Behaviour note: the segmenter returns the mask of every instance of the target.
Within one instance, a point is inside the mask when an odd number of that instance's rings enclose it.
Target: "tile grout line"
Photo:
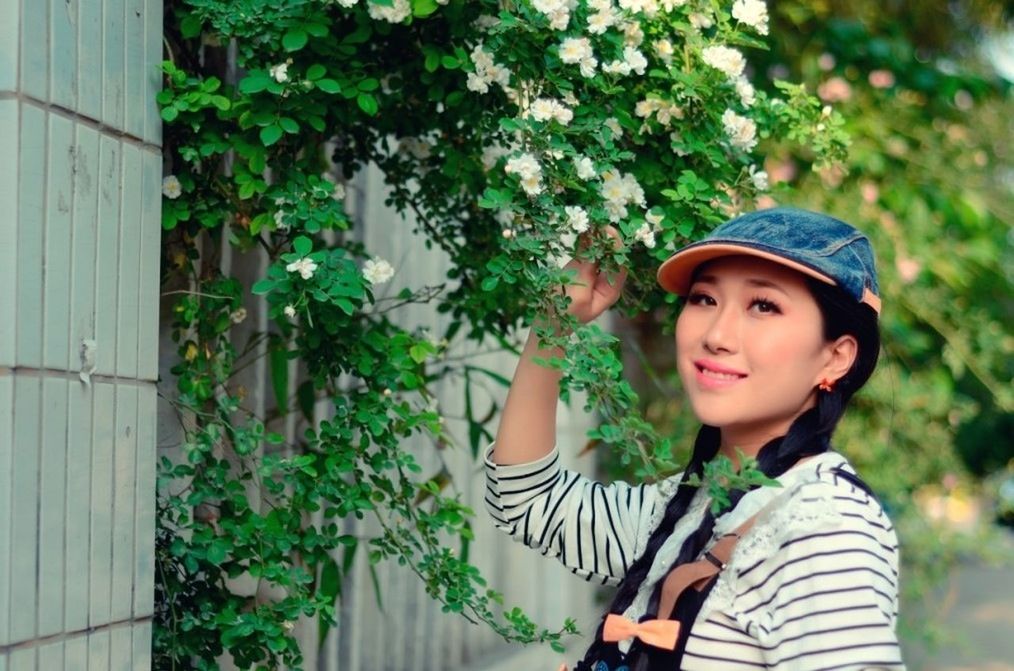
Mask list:
[[[94,118],[56,104],[39,100],[20,91],[0,91],[0,100],[15,100],[41,109],[46,112],[58,115],[94,129],[103,134],[131,144],[137,145],[145,150],[161,153],[162,149],[159,145],[150,142],[136,136],[124,130],[116,128]]]

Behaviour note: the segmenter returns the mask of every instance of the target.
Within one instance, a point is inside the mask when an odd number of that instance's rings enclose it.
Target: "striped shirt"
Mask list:
[[[713,541],[757,514],[757,523],[740,541],[693,624],[681,669],[716,671],[757,668],[785,671],[904,669],[895,630],[898,611],[898,546],[895,531],[877,501],[834,471],[855,472],[841,454],[829,451],[798,464],[778,478],[782,488],[762,487],[744,495],[735,509],[716,518]],[[657,484],[633,486],[622,482],[605,485],[561,467],[557,448],[536,462],[501,466],[490,461],[491,446],[485,454],[487,487],[486,508],[500,530],[547,556],[555,556],[576,575],[608,585],[618,584],[645,546],[678,484],[679,475]],[[644,584],[625,616],[635,621],[645,614],[653,585],[668,572],[685,538],[698,527],[710,501],[702,487],[657,554]]]

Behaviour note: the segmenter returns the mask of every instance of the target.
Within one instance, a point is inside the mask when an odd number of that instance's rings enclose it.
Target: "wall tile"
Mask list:
[[[119,244],[121,173],[121,143],[104,134],[100,141],[100,164],[97,251],[96,257],[95,338],[97,343],[96,360],[96,372],[113,376],[116,372],[117,283]]]
[[[48,102],[49,80],[49,1],[21,2],[22,19],[21,46],[21,68],[20,91],[42,102]]]
[[[19,162],[15,160],[0,161],[0,212],[8,213],[0,219],[0,240],[9,241],[0,246],[0,286],[12,288],[17,286],[17,245],[9,243],[18,239],[18,210]],[[0,293],[0,366],[13,366],[15,359],[15,292],[9,289]],[[18,156],[19,124],[19,102],[13,99],[0,100],[0,156],[13,157]],[[2,10],[0,9],[0,33],[3,29]],[[0,35],[0,52],[2,52],[4,38]],[[17,6],[17,3],[2,3],[0,6],[10,4]]]
[[[103,59],[104,54],[103,37],[102,3],[94,0],[78,0],[78,19],[78,113],[97,121],[102,121],[104,68]]]
[[[110,633],[110,646],[111,650],[110,659],[110,671],[133,671],[132,650],[133,652],[132,627],[128,626],[117,626],[112,629]]]
[[[130,619],[133,608],[135,499],[138,399],[138,388],[132,384],[120,384],[116,390],[116,432],[114,440],[114,454],[112,562],[112,592],[111,621],[116,622]]]
[[[150,671],[151,667],[152,631],[152,623],[149,621],[136,624],[133,628],[133,656],[134,662],[133,671]]]
[[[9,667],[9,671],[37,671],[38,667],[36,661],[38,651],[34,648],[24,648],[11,651],[8,658]]]
[[[137,377],[138,340],[139,281],[141,227],[141,201],[142,173],[141,150],[132,143],[125,141],[122,145],[123,157],[123,177],[118,274],[119,287],[118,291],[116,375],[124,377]]]
[[[145,127],[144,138],[149,144],[161,145],[162,129],[162,124],[156,99],[157,93],[162,89],[162,77],[159,65],[162,59],[163,47],[163,0],[145,0],[145,46],[146,62],[151,64],[144,74],[146,83],[144,96],[145,104]]]
[[[0,2],[0,91],[13,91],[17,88],[19,56],[19,26],[20,2],[9,2]]]
[[[71,255],[70,280],[70,370],[77,371],[81,369],[81,349],[83,340],[95,340],[96,243],[98,224],[98,205],[100,185],[99,146],[99,133],[86,125],[78,123],[75,155],[73,221],[73,250]]]
[[[123,129],[124,114],[125,52],[124,0],[103,0],[103,24],[102,37],[104,49],[103,64],[103,94],[102,119],[104,123],[117,129]]]
[[[65,640],[65,658],[64,671],[88,671],[88,635],[79,635]]]
[[[161,248],[161,184],[162,170],[161,155],[154,151],[143,151],[142,155],[143,167],[143,181],[141,203],[141,216],[138,222],[141,231],[139,269],[139,313],[137,319],[138,345],[138,378],[145,380],[157,381],[158,351],[159,292]]]
[[[70,110],[76,110],[77,100],[77,91],[78,47],[77,42],[78,0],[50,0],[50,61],[51,65],[49,98],[52,103]]]
[[[154,611],[154,546],[156,509],[155,504],[156,488],[156,439],[157,397],[155,384],[141,385],[139,390],[137,416],[136,501],[134,509],[136,522],[135,531],[135,560],[133,617],[138,618],[151,616]]]
[[[69,363],[69,303],[72,223],[71,218],[73,200],[74,168],[73,158],[74,144],[74,123],[61,115],[49,113],[46,216],[43,298],[44,319],[43,326],[43,366],[50,369],[67,370]]]
[[[56,671],[64,668],[64,660],[65,650],[63,641],[58,641],[38,647],[38,668],[40,671],[51,670]]]
[[[39,490],[39,457],[41,413],[41,382],[37,377],[17,376],[14,380],[14,419],[13,484],[11,492],[12,530],[12,545],[19,550],[13,554],[10,566],[11,574],[10,598],[12,606],[16,605],[18,617],[10,619],[11,643],[35,638],[38,595],[36,577],[38,554],[38,520],[37,509]]]
[[[42,364],[42,326],[43,270],[42,265],[45,198],[46,114],[33,104],[21,104],[21,134],[19,160],[19,189],[17,271],[17,312],[16,317],[17,339],[17,358],[19,366],[39,368]]]
[[[63,632],[66,516],[67,384],[67,379],[53,377],[42,380],[42,400],[45,416],[43,423],[40,461],[39,520],[39,585],[38,589],[39,613],[39,637],[58,634]]]
[[[96,627],[110,622],[112,567],[113,475],[113,445],[115,433],[115,388],[111,383],[93,383],[93,411],[92,434],[90,533],[89,552],[89,627]],[[108,667],[108,644],[107,640],[107,663]]]
[[[88,671],[108,671],[110,668],[110,633],[107,629],[93,633],[89,636],[88,643]]]
[[[146,97],[149,74],[145,68],[156,66],[157,61],[146,58],[145,47],[145,39],[146,23],[144,13],[144,0],[125,0],[126,72],[125,105],[126,109],[125,124],[125,131],[137,139],[143,139],[145,130],[145,110],[150,102]]]
[[[13,549],[11,535],[11,516],[13,481],[13,445],[14,437],[13,416],[14,404],[13,391],[14,381],[12,376],[4,375],[0,377],[0,646],[7,645],[10,641],[9,619],[10,607],[10,569]]]
[[[76,380],[71,380],[69,387],[68,412],[66,511],[66,544],[68,560],[65,566],[65,631],[80,631],[88,628],[89,603],[90,548],[91,502],[93,411],[93,393],[91,388]]]

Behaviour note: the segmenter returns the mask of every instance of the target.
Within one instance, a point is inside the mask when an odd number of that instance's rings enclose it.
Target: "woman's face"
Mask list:
[[[815,403],[817,384],[827,375],[836,358],[834,343],[824,342],[820,310],[800,273],[766,260],[747,256],[730,256],[708,262],[700,268],[676,325],[677,368],[696,416],[701,422],[721,428],[723,447],[739,447],[752,454],[769,439],[784,434],[794,419]]]

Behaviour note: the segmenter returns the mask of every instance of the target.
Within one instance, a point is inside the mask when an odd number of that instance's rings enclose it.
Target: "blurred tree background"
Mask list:
[[[870,236],[877,252],[884,309],[882,324],[884,343],[880,367],[837,432],[836,443],[880,494],[900,533],[904,560],[902,633],[910,640],[945,640],[937,623],[939,586],[963,555],[988,552],[996,527],[976,523],[977,501],[987,501],[982,520],[991,518],[988,482],[1011,478],[1014,455],[1012,295],[1012,117],[1009,83],[982,45],[1010,38],[1010,6],[985,1],[899,0],[790,1],[771,2],[773,50],[748,53],[755,85],[775,96],[774,79],[801,81],[847,119],[852,142],[845,167],[811,172],[812,157],[797,148],[771,142],[762,147],[773,190],[755,203],[758,208],[784,202],[826,211],[857,225]],[[627,367],[643,395],[649,419],[688,451],[695,422],[683,402],[675,372],[663,379],[652,370],[672,371],[672,324],[661,324],[661,313],[626,324]],[[613,475],[623,476],[619,465],[607,464]]]

